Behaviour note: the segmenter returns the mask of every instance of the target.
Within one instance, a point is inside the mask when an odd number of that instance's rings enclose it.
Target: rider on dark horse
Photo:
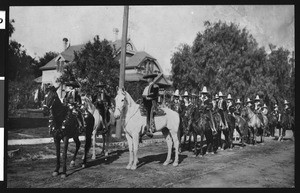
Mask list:
[[[177,89],[173,95],[173,99],[171,103],[171,107],[170,108],[175,111],[179,113],[180,115],[181,113],[181,107],[182,101],[180,101],[180,99],[179,90]]]
[[[223,126],[224,127],[228,129],[229,127],[227,122],[228,118],[227,113],[227,104],[225,100],[224,99],[224,94],[223,96],[222,92],[219,92],[218,110],[218,111],[221,116],[221,118]]]
[[[236,104],[234,108],[234,114],[240,116],[241,115],[241,111],[242,107],[241,106],[241,102],[239,98],[238,98],[235,104]]]
[[[257,95],[254,101],[254,111],[257,115],[261,121],[262,125],[264,125],[263,116],[261,112],[262,112],[262,106],[260,100],[259,95]]]
[[[81,100],[81,98],[77,90],[75,89],[80,87],[79,84],[74,80],[72,80],[65,85],[69,87],[69,92],[68,90],[63,100],[64,104],[68,106],[69,108],[69,112],[76,116],[79,127],[79,132],[83,131],[83,128],[84,126],[82,114],[80,110]]]
[[[231,94],[228,94],[227,99],[227,108],[228,114],[232,115],[235,110],[232,97],[231,98]]]
[[[208,118],[211,130],[212,130],[213,135],[217,134],[217,133],[214,121],[212,114],[212,103],[209,99],[208,96],[208,92],[206,86],[204,86],[201,92],[202,95],[201,95],[200,99],[202,103],[203,106],[201,107],[204,109],[204,113],[208,116],[205,116]]]
[[[155,128],[154,117],[154,112],[157,107],[157,103],[159,92],[159,87],[158,85],[154,83],[154,78],[158,75],[156,74],[148,74],[142,77],[145,79],[147,79],[148,83],[148,84],[145,88],[142,95],[143,97],[143,102],[145,109],[146,107],[147,115],[147,120],[146,135],[150,137],[153,137],[153,133],[154,133],[156,129]]]
[[[291,127],[290,123],[291,125],[291,119],[292,113],[291,109],[289,105],[289,102],[286,100],[284,100],[284,105],[283,114],[287,116],[288,118],[288,125]],[[291,129],[290,127],[289,129]]]
[[[111,108],[111,97],[107,90],[106,91],[106,86],[104,83],[100,82],[95,86],[99,89],[98,90],[97,93],[92,97],[92,101],[95,105],[96,108],[99,109],[100,115],[102,116],[104,124],[104,127],[106,127],[107,123],[108,122],[109,122],[110,115],[109,114],[109,108]],[[108,129],[107,128],[103,128],[106,129]]]

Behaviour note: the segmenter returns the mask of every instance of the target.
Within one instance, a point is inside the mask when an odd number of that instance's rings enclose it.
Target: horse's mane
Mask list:
[[[136,102],[135,104],[135,102],[131,96],[127,91],[123,91],[125,92],[125,96],[127,100],[129,108],[130,107],[131,107],[137,104]]]
[[[85,100],[86,105],[87,103],[88,109],[90,109],[92,111],[94,111],[96,107],[94,105],[92,102],[92,101],[89,97],[85,96],[81,96],[83,97],[81,98],[84,102]]]

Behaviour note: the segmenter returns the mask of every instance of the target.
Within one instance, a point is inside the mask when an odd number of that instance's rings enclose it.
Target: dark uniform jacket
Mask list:
[[[106,107],[110,107],[111,105],[111,97],[106,90],[102,90],[102,92],[99,92],[92,97],[92,102],[97,106],[95,107],[99,108],[99,105],[105,105]]]
[[[146,100],[155,100],[157,101],[159,93],[159,86],[157,84],[153,83],[151,83],[148,88],[148,91],[146,92],[144,89],[143,96]],[[144,93],[145,91],[146,93]]]

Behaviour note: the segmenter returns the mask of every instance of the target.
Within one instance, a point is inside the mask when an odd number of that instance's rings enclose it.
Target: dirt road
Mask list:
[[[291,188],[295,186],[295,147],[294,142],[288,138],[281,143],[271,138],[265,138],[265,143],[254,146],[248,145],[242,149],[238,146],[231,150],[218,151],[216,154],[207,154],[202,157],[193,157],[191,152],[184,151],[180,155],[180,165],[174,168],[171,164],[167,166],[162,165],[166,157],[167,148],[165,142],[155,143],[145,146],[141,145],[139,152],[139,161],[138,168],[134,171],[126,170],[129,154],[127,149],[120,148],[112,153],[109,159],[103,159],[89,160],[89,168],[81,169],[79,164],[80,160],[77,160],[75,168],[68,168],[68,177],[65,179],[50,176],[55,166],[55,161],[53,158],[49,159],[40,159],[41,157],[32,158],[33,155],[41,154],[45,149],[48,149],[47,154],[53,153],[54,145],[27,146],[21,153],[28,156],[16,159],[9,159],[7,166],[7,187],[12,188],[17,187],[21,188],[28,187],[40,188],[61,187],[70,187],[75,188],[79,187],[98,188],[116,188],[114,187],[133,188],[143,187],[152,188],[163,188],[167,187],[174,188],[205,187],[282,187]],[[71,144],[70,148],[71,153],[75,145]],[[80,151],[82,156],[82,148]],[[71,156],[69,156],[69,164]]]

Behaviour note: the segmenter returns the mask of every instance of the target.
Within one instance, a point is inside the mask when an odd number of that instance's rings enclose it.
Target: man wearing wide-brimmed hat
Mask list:
[[[229,114],[232,114],[234,111],[235,110],[233,104],[233,97],[232,99],[231,94],[228,94],[226,101],[227,99],[227,110]]]
[[[154,133],[156,129],[153,115],[156,108],[158,98],[159,94],[159,86],[154,82],[154,78],[157,77],[157,74],[147,74],[142,77],[148,81],[148,85],[145,88],[142,95],[143,99],[143,103],[146,109],[147,113],[147,120],[146,135],[150,136],[148,137],[153,137],[153,133]]]
[[[225,95],[222,95],[224,94],[220,91],[218,95],[219,97],[218,107],[218,111],[221,116],[222,124],[223,127],[228,128],[228,126],[227,119],[228,121],[227,114],[227,104],[225,100],[224,99]]]
[[[246,102],[246,106],[250,108],[251,108],[252,104],[252,102],[250,98],[247,98]]]
[[[241,102],[239,98],[238,98],[235,104],[235,109],[234,113],[235,115],[239,115],[240,117],[241,113]]]
[[[212,100],[212,111],[215,111],[217,108],[218,103],[219,99],[218,93],[217,95],[216,93]]]
[[[79,125],[79,130],[82,131],[83,129],[83,118],[80,110],[79,110],[81,103],[81,98],[77,90],[75,89],[80,87],[78,83],[74,80],[76,79],[71,79],[70,81],[66,83],[66,85],[69,89],[66,94],[63,100],[63,101],[69,108],[76,117]]]
[[[254,100],[254,111],[257,115],[261,121],[264,126],[265,121],[264,123],[264,119],[262,113],[262,109],[261,98],[260,100],[259,95],[256,95],[256,98]]]
[[[178,89],[174,92],[173,96],[173,100],[171,104],[171,109],[179,113],[180,113],[181,105],[181,101],[179,100],[180,96],[179,94],[179,90]]]
[[[212,116],[212,103],[209,98],[208,95],[209,94],[206,86],[204,86],[201,92],[201,98],[200,96],[201,104],[201,105],[204,110],[204,112],[207,116],[209,120],[210,127],[213,133],[213,135],[217,134],[217,133],[214,121],[212,120],[214,120]]]
[[[96,86],[97,90],[97,91],[95,95],[93,95],[92,100],[92,101],[95,105],[96,108],[99,109],[100,115],[102,116],[104,123],[104,127],[106,127],[110,117],[109,110],[110,107],[111,109],[111,97],[107,90],[106,89],[106,84],[105,84],[101,81],[100,80]],[[108,128],[104,128],[106,129]]]

